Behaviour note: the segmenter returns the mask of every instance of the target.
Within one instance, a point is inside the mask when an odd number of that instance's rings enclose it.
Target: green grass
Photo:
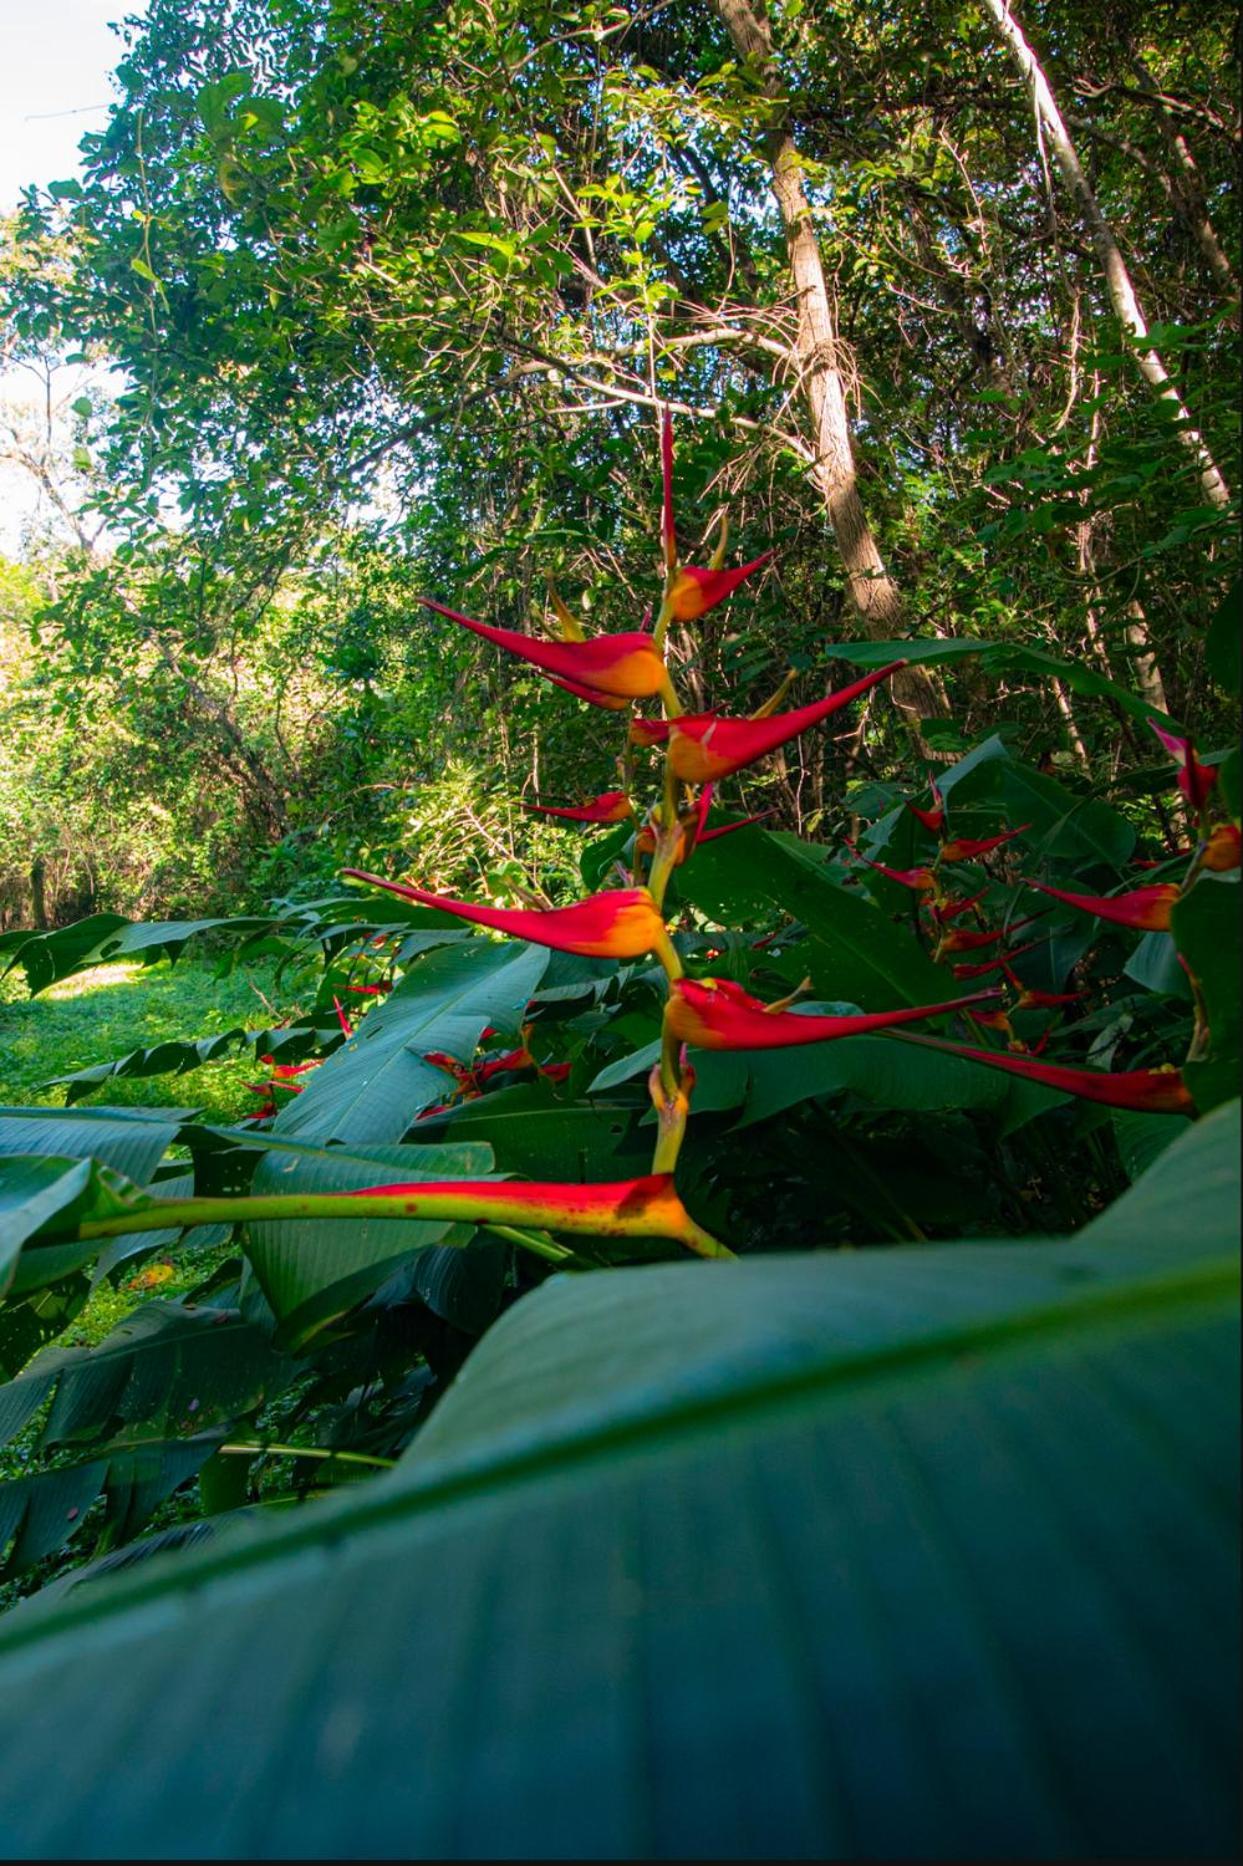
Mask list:
[[[195,1038],[222,1033],[236,1027],[259,1028],[275,1022],[289,1010],[277,998],[272,963],[256,963],[218,979],[210,964],[184,960],[145,967],[129,963],[99,966],[64,980],[33,1000],[25,996],[18,972],[0,982],[0,1105],[64,1104],[64,1088],[44,1088],[49,1079],[173,1038]],[[185,1075],[110,1080],[94,1091],[85,1105],[201,1107],[209,1120],[230,1123],[253,1111],[254,1099],[244,1086],[263,1072],[247,1049]]]
[[[272,962],[242,967],[220,979],[209,963],[183,960],[146,967],[126,962],[95,967],[60,982],[33,1000],[26,995],[18,972],[0,981],[0,1105],[64,1105],[64,1087],[44,1087],[50,1078],[115,1058],[169,1039],[209,1036],[237,1028],[263,1028],[291,1012],[289,1002],[278,999]],[[187,1074],[108,1080],[83,1101],[82,1106],[167,1106],[202,1110],[205,1120],[229,1125],[254,1112],[256,1099],[244,1086],[266,1073],[247,1047]],[[167,1253],[122,1271],[118,1285],[103,1280],[80,1313],[58,1339],[59,1346],[95,1345],[138,1305],[157,1297],[177,1297],[200,1281],[233,1246],[210,1252]],[[11,1459],[0,1458],[0,1478],[14,1474]]]

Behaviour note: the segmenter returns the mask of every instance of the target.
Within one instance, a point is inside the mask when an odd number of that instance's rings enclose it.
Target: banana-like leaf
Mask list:
[[[94,1159],[142,1187],[149,1183],[168,1150],[179,1137],[181,1122],[166,1110],[70,1109],[1,1107],[0,1112],[0,1155],[45,1155],[76,1159]]]
[[[97,1499],[104,1498],[103,1516],[92,1520],[92,1528],[113,1547],[136,1537],[160,1504],[199,1469],[221,1441],[217,1434],[172,1441],[154,1440],[109,1448],[104,1455],[89,1462],[31,1474],[0,1486],[0,1558],[12,1541],[7,1560],[0,1560],[0,1579],[19,1573],[63,1547],[81,1531]]]
[[[0,1799],[8,1848],[22,1856],[524,1858],[1230,1858],[1237,1843],[1237,1350],[1238,1104],[1197,1123],[1103,1219],[1068,1241],[908,1247],[553,1278],[494,1327],[396,1472],[262,1532],[250,1528],[13,1618],[0,1634]]]
[[[297,1364],[274,1349],[266,1331],[234,1310],[159,1300],[137,1309],[94,1348],[47,1349],[17,1378],[0,1387],[0,1444],[8,1443],[50,1401],[50,1409],[41,1439],[46,1446],[97,1437],[129,1426],[150,1433],[201,1430],[218,1420],[231,1419],[285,1388],[297,1373]]]
[[[272,1132],[323,1144],[330,1141],[396,1143],[423,1109],[447,1098],[454,1086],[451,1076],[425,1059],[428,1052],[440,1052],[469,1063],[486,1026],[514,1030],[546,967],[547,951],[524,943],[473,939],[432,951],[418,962],[389,996],[366,1016],[355,1035],[305,1080],[304,1091],[278,1114]]]
[[[1111,700],[1142,721],[1155,714],[1151,701],[1087,667],[1081,659],[1067,661],[1041,650],[1013,643],[937,638],[933,639],[837,644],[832,648],[832,658],[866,668],[883,666],[900,656],[920,665],[943,664],[974,657],[987,670],[1001,672],[1012,670],[1059,678],[1077,692]],[[1155,715],[1173,728],[1174,722],[1159,712]]]

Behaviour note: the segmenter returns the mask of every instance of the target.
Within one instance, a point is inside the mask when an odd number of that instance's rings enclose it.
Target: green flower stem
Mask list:
[[[553,1202],[539,1207],[510,1194],[506,1182],[485,1182],[478,1190],[428,1194],[413,1185],[409,1192],[377,1195],[326,1194],[310,1195],[286,1194],[236,1198],[220,1197],[161,1201],[79,1225],[76,1238],[85,1241],[176,1226],[304,1219],[360,1219],[461,1220],[487,1226],[500,1222],[524,1227],[533,1224],[559,1232],[615,1236],[672,1236],[656,1217],[639,1208],[618,1219],[590,1202],[590,1188],[582,1188],[582,1201]],[[697,1226],[695,1240],[679,1238],[693,1249],[700,1249]]]
[[[493,1235],[507,1242],[513,1243],[550,1262],[561,1264],[581,1264],[582,1260],[568,1247],[558,1245],[551,1239],[513,1226],[498,1224],[487,1224],[484,1228]]]
[[[395,1468],[397,1461],[375,1456],[347,1451],[272,1442],[258,1442],[252,1443],[232,1442],[218,1446],[219,1455],[243,1455],[247,1456],[268,1455],[334,1461],[387,1470]]]

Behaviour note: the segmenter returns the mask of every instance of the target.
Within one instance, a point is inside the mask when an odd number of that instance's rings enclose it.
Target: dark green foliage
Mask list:
[[[503,1322],[396,1473],[275,1531],[247,1530],[71,1595],[57,1613],[16,1617],[0,1653],[5,1805],[14,1844],[27,1854],[78,1854],[92,1845],[107,1792],[109,1846],[119,1851],[274,1855],[856,1857],[860,1855],[1222,1857],[1235,1844],[1237,1424],[1230,1364],[1237,1358],[1237,1105],[1200,1123],[1096,1226],[1072,1242],[924,1248],[560,1279]],[[45,1750],[44,1719],[104,1732],[65,1753],[56,1796],[23,1793]],[[185,1738],[211,1703],[228,1704],[209,1742]]]

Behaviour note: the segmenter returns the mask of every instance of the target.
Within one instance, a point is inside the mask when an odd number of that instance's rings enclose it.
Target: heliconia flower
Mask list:
[[[348,1040],[354,1033],[352,1024],[339,999],[334,995],[333,1004],[343,1036]]]
[[[937,957],[961,951],[966,952],[981,949],[999,939],[1009,936],[1031,924],[1038,916],[1030,916],[1007,927],[991,930],[978,930],[952,927],[938,938]]]
[[[1193,741],[1189,737],[1181,738],[1169,732],[1150,716],[1147,722],[1159,741],[1179,766],[1178,787],[1189,805],[1198,815],[1207,801],[1209,793],[1218,776],[1218,768],[1202,765],[1196,757]]]
[[[497,1057],[488,1059],[477,1066],[473,1073],[474,1078],[481,1086],[501,1073],[515,1073],[531,1070],[552,1081],[563,1081],[570,1072],[570,1063],[540,1065],[525,1044]]]
[[[368,996],[383,996],[394,988],[391,980],[385,982],[362,984],[352,984],[345,988],[353,994]]]
[[[1014,1009],[1019,1010],[1053,1008],[1080,1001],[1084,996],[1083,992],[1068,992],[1060,993],[1048,992],[1026,985],[1006,963],[1002,968],[1009,983],[1018,994]]]
[[[1232,824],[1219,824],[1213,828],[1207,839],[1201,859],[1204,868],[1214,872],[1228,872],[1239,867],[1243,853],[1243,838],[1238,827]]]
[[[588,897],[564,909],[495,909],[443,897],[424,889],[389,881],[368,872],[346,869],[344,875],[462,919],[537,944],[583,956],[630,959],[664,947],[667,937],[664,922],[646,888],[608,890]]]
[[[1176,884],[1158,884],[1133,890],[1111,897],[1098,897],[1069,892],[1025,878],[1024,884],[1100,919],[1137,930],[1164,931],[1170,928],[1172,909],[1180,897],[1181,890]]]
[[[1003,1009],[990,1012],[973,1011],[968,1013],[972,1021],[987,1029],[994,1030],[1012,1039],[1014,1035],[1008,1013]]]
[[[918,892],[934,892],[938,884],[936,876],[932,868],[926,865],[906,870],[900,870],[872,860],[862,855],[853,844],[848,844],[857,859],[896,883]]]
[[[583,806],[569,807],[556,807],[527,802],[523,807],[538,813],[565,820],[593,824],[614,824],[625,820],[634,814],[630,797],[623,791],[611,791],[599,795]]]
[[[1022,835],[1033,826],[1029,823],[995,836],[982,839],[957,838],[946,842],[941,848],[940,857],[941,862],[953,862],[976,859],[1006,844]]]
[[[770,549],[745,565],[730,570],[683,566],[677,572],[666,598],[667,607],[674,619],[684,622],[694,621],[728,598],[739,585],[772,558],[773,553]]]
[[[1057,1090],[1108,1106],[1144,1112],[1194,1114],[1195,1105],[1180,1072],[1171,1065],[1113,1074],[1040,1062],[1033,1057],[966,1046],[934,1038],[909,1035],[902,1040],[935,1048],[1022,1076]]]
[[[932,808],[927,810],[908,802],[906,806],[913,816],[931,832],[939,832],[944,825],[946,812],[942,795],[937,784],[934,780],[930,786],[934,802]]]
[[[667,1029],[681,1042],[709,1050],[749,1050],[802,1045],[855,1036],[953,1012],[997,996],[995,989],[950,1002],[869,1014],[824,1015],[799,1013],[765,1005],[732,981],[720,979],[692,980],[684,977],[671,984],[665,1015]]]
[[[643,745],[669,744],[670,765],[675,777],[690,784],[716,781],[750,765],[862,695],[907,664],[900,659],[809,706],[755,720],[726,718],[712,712],[660,721],[634,720],[631,726],[632,742]]]
[[[478,621],[424,596],[418,600],[428,608],[455,621],[533,665],[569,687],[625,700],[652,697],[666,688],[667,676],[664,662],[650,635],[638,632],[596,636],[584,641],[549,641]]]
[[[972,897],[954,900],[946,899],[924,903],[928,912],[935,923],[942,924],[949,922],[978,905],[988,891],[986,887]]]
[[[405,1200],[404,1215],[413,1218],[450,1218],[483,1223],[530,1225],[554,1231],[616,1237],[660,1237],[675,1240],[698,1254],[717,1258],[733,1254],[694,1222],[680,1200],[669,1172],[625,1181],[599,1184],[575,1184],[551,1182],[435,1181],[364,1188],[347,1196]]]
[[[953,965],[952,970],[954,978],[964,981],[984,976],[992,972],[1005,968],[1011,961],[1037,948],[1043,941],[1035,940],[988,961],[973,963],[958,963]]]

